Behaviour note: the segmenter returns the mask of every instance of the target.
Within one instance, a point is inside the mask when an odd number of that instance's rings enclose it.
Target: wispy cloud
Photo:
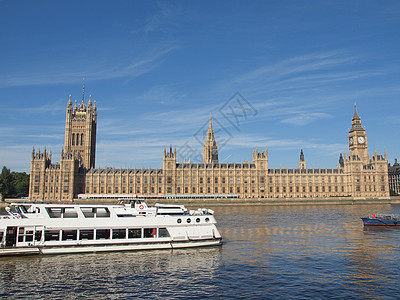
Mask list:
[[[107,60],[90,57],[86,59],[67,64],[60,64],[44,69],[36,68],[39,70],[26,70],[19,72],[14,72],[6,74],[0,74],[0,88],[17,86],[43,85],[72,83],[81,82],[82,78],[86,76],[94,81],[99,80],[119,78],[124,78],[132,79],[149,72],[155,68],[162,60],[166,56],[179,47],[171,43],[163,45],[154,46],[154,48],[146,49],[145,54],[136,54],[135,59],[120,59],[118,63],[111,59]],[[76,70],[85,70],[83,73]]]

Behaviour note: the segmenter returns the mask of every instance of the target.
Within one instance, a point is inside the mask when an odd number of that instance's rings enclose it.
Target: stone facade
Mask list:
[[[368,152],[367,135],[355,108],[352,125],[348,134],[349,155],[341,154],[337,168],[307,168],[304,153],[301,149],[298,169],[281,168],[277,169],[269,169],[267,148],[260,150],[254,148],[251,161],[240,163],[219,163],[218,158],[218,149],[210,119],[207,137],[203,150],[203,163],[178,162],[176,148],[163,149],[163,169],[149,169],[95,168],[95,158],[97,115],[96,103],[93,105],[90,98],[86,106],[83,98],[79,108],[75,102],[74,109],[69,98],[66,115],[65,147],[62,151],[59,163],[52,164],[51,151],[32,151],[31,162],[30,191],[29,199],[52,200],[70,200],[83,193],[92,194],[187,195],[216,195],[227,194],[236,195],[241,198],[317,198],[347,196],[355,198],[389,198],[388,167],[387,158],[375,152],[371,157]]]
[[[397,161],[397,159],[395,159],[395,163],[391,167],[389,163],[388,169],[389,183],[389,187],[391,191],[398,195],[400,194],[400,165]]]

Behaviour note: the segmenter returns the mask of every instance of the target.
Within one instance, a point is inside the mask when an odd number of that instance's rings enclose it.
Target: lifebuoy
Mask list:
[[[376,218],[376,214],[372,214],[372,218]]]
[[[145,206],[141,204],[140,206],[139,204],[139,209],[141,209],[141,211],[144,207]]]

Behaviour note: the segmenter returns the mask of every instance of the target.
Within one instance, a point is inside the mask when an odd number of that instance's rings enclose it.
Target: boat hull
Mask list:
[[[56,254],[64,254],[83,253],[104,252],[128,251],[149,250],[173,249],[184,248],[202,247],[211,246],[217,246],[222,244],[221,239],[212,239],[208,240],[203,240],[175,242],[169,242],[134,244],[123,244],[101,245],[90,245],[82,246],[78,245],[64,246],[44,246],[20,247],[4,248],[0,249],[0,256],[28,255],[41,254],[55,255]]]
[[[395,221],[393,220],[389,220],[374,218],[361,218],[363,222],[364,226],[400,226],[400,222]]]

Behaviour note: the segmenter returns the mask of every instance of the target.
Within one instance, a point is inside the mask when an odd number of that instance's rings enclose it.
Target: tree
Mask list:
[[[10,170],[5,167],[7,166],[4,166],[0,175],[0,191],[4,198],[5,197],[10,197],[13,193],[14,195],[13,182],[12,176]]]
[[[9,198],[24,197],[28,196],[29,190],[29,175],[24,172],[23,173],[17,172],[12,172],[5,166],[4,166],[0,175],[0,192],[4,198]]]

